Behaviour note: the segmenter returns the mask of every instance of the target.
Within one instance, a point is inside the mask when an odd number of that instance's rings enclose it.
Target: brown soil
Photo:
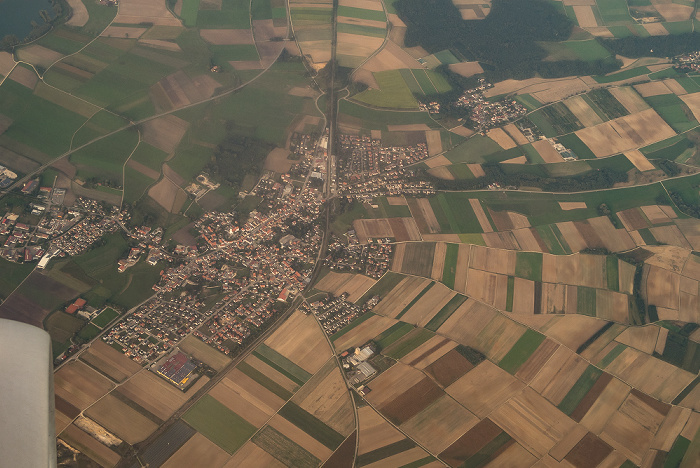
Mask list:
[[[425,368],[425,372],[431,376],[437,383],[443,387],[447,387],[469,371],[474,367],[467,359],[460,354],[457,350],[453,349],[430,365]]]

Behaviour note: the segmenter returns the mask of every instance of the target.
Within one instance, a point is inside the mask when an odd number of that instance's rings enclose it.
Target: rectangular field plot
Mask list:
[[[274,428],[266,425],[262,430],[258,432],[252,440],[256,445],[287,466],[293,466],[301,468],[313,468],[318,466],[322,461]]]
[[[286,370],[299,378],[304,382],[323,365],[330,355],[330,350],[320,328],[312,315],[306,315],[297,311],[261,346],[254,352],[262,355],[280,364],[272,353],[277,353],[282,360],[290,360],[291,367],[285,366]],[[297,365],[303,372],[297,372],[293,370]]]
[[[184,420],[212,441],[229,453],[233,453],[245,443],[255,432],[256,428],[212,397],[205,394],[183,417]]]
[[[523,388],[523,384],[515,378],[489,361],[484,361],[477,366],[447,388],[446,392],[472,412],[479,417],[484,417],[518,392]]]
[[[125,403],[112,394],[109,394],[102,398],[88,409],[84,414],[116,435],[123,440],[132,445],[142,441],[151,434],[158,428],[158,424],[150,419],[140,412]]]
[[[185,466],[219,466],[227,461],[230,456],[226,451],[219,447],[213,442],[200,433],[197,433],[192,437],[162,465],[165,468],[173,468]]]
[[[141,369],[140,365],[107,344],[101,340],[94,341],[89,349],[80,356],[81,360],[118,382],[122,382],[129,377]]]

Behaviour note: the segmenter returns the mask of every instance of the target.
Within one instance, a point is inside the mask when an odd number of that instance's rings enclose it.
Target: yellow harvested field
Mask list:
[[[644,83],[637,85],[635,85],[634,88],[642,97],[650,97],[659,95],[672,94],[672,92],[663,81],[653,81],[651,82]]]
[[[518,128],[515,124],[510,123],[503,127],[506,132],[512,137],[516,144],[520,145],[524,145],[529,142],[527,139]]]
[[[466,164],[470,171],[471,171],[475,178],[477,178],[485,176],[485,172],[481,164]]]
[[[515,164],[525,164],[529,163],[527,157],[523,155],[524,156],[520,156],[503,161],[502,162],[502,163]]]
[[[470,254],[472,246],[467,244],[460,244],[458,250],[454,288],[457,292],[466,293],[467,287],[467,277]]]
[[[620,408],[619,411],[637,422],[654,434],[657,432],[665,418],[666,412],[671,408],[665,407],[655,407],[651,406],[647,396],[632,392]]]
[[[2,51],[4,52],[0,52],[0,76],[7,76],[10,72],[15,66],[15,63],[13,57],[10,53]]]
[[[315,286],[316,289],[329,292],[337,296],[347,292],[349,295],[347,301],[354,302],[360,298],[368,289],[376,283],[376,280],[363,275],[347,273],[339,273],[331,271],[324,276]]]
[[[437,166],[439,167],[434,167],[428,170],[428,173],[435,177],[445,180],[455,180],[454,174],[449,170],[447,166]]]
[[[603,121],[581,96],[575,96],[563,101],[566,106],[575,116],[581,123],[585,127],[591,127],[603,123]],[[588,7],[589,11],[590,7]]]
[[[580,346],[592,335],[605,325],[605,321],[583,315],[571,314],[572,315],[558,316],[553,319],[540,329],[541,332],[572,349],[576,349]]]
[[[187,121],[181,119],[173,115],[167,115],[156,119],[150,120],[142,124],[143,141],[167,153],[172,153],[179,144],[189,125]]]
[[[448,67],[451,71],[460,75],[464,77],[470,77],[474,75],[483,73],[484,71],[479,62],[474,61],[472,62],[462,62],[454,64],[449,64]]]
[[[443,155],[432,157],[423,161],[424,164],[430,169],[437,167],[451,165],[451,161]]]
[[[132,445],[142,441],[157,429],[158,425],[110,393],[98,401],[85,412],[86,416],[92,419],[123,440]]]
[[[575,422],[533,390],[526,387],[523,392],[515,396],[490,414],[489,418],[505,430],[517,441],[530,452],[540,457],[546,454],[551,449],[567,434],[575,427]]]
[[[601,240],[605,248],[612,252],[617,252],[632,249],[637,246],[629,234],[624,228],[620,229],[615,228],[615,227],[607,216],[600,216],[600,217],[588,219],[588,224],[593,228],[595,233]]]
[[[691,416],[691,409],[672,406],[662,424],[656,433],[651,445],[652,448],[665,451],[670,451],[674,441],[679,434],[683,437],[684,428],[693,424],[687,424]],[[691,437],[691,441],[698,429],[696,426]],[[695,416],[700,416],[700,413],[692,413]]]
[[[535,290],[535,282],[533,281],[515,277],[514,283],[513,302],[512,308],[512,312],[526,314],[539,313],[540,311],[534,310]]]
[[[500,292],[498,288],[502,281],[499,281],[500,276],[505,278],[505,275],[499,275],[494,273],[478,270],[468,269],[468,276],[469,279],[467,283],[466,294],[475,299],[486,303],[490,305],[494,305],[497,297],[497,293]]]
[[[504,149],[509,149],[513,148],[517,145],[510,136],[501,128],[495,128],[487,131],[487,136],[496,142],[500,146]]]
[[[45,68],[49,68],[52,64],[62,58],[63,54],[42,46],[35,44],[20,48],[17,53],[19,59],[25,62]]]
[[[673,225],[661,226],[653,227],[649,230],[656,240],[662,244],[671,245],[691,250],[693,250],[691,246],[682,234],[677,226]]]
[[[163,468],[176,468],[198,466],[220,467],[229,459],[230,455],[224,450],[212,442],[200,433],[196,433],[163,464]]]
[[[700,92],[697,93],[687,94],[679,97],[686,104],[693,114],[695,116],[696,120],[700,118]]]
[[[456,347],[457,343],[446,338],[438,335],[434,336],[399,360],[404,363],[422,370]]]
[[[600,435],[612,415],[626,399],[632,388],[614,377],[606,386],[600,395],[582,418],[581,424],[596,435]]]
[[[334,346],[336,350],[344,350],[352,346],[355,347],[366,343],[369,339],[373,338],[387,329],[398,321],[381,315],[375,315],[354,328],[334,341]]]
[[[386,22],[379,20],[373,20],[339,15],[337,18],[337,22],[340,24],[351,24],[361,26],[367,26],[382,29],[386,27]],[[367,37],[366,35],[362,37]]]
[[[371,72],[375,72],[406,68],[421,68],[421,64],[413,57],[392,40],[385,44],[381,51],[367,61],[367,63],[359,70],[365,70]],[[393,27],[392,32],[398,29]]]
[[[653,437],[652,433],[628,416],[616,411],[599,437],[624,455],[636,465],[640,465],[642,461],[642,455],[647,451],[651,444]]]
[[[253,44],[255,43],[252,33],[250,29],[203,29],[199,30],[201,38],[212,44],[217,45]]]
[[[647,23],[642,25],[647,32],[652,36],[657,36],[668,35],[668,32],[661,23]]]
[[[471,249],[469,267],[474,269],[487,271],[507,275],[515,275],[516,252],[502,249],[498,249],[475,245]]]
[[[222,370],[231,360],[229,357],[215,349],[207,345],[195,337],[190,335],[179,343],[179,347],[182,351],[195,358],[203,362],[218,371]]]
[[[324,367],[305,384],[293,398],[292,401],[338,432],[345,436],[349,435],[355,428],[355,424],[352,404],[348,390],[344,379],[334,360],[330,359]]]
[[[83,363],[82,362],[74,361],[63,366],[54,374],[54,386],[55,394],[79,409],[83,410],[91,405],[110,391],[114,386],[109,380]]]
[[[368,405],[357,408],[359,423],[359,433],[358,454],[361,455],[402,440],[404,436],[373,409]]]
[[[249,355],[244,362],[250,365],[255,369],[264,374],[276,383],[294,394],[299,387],[300,386],[270,366],[253,355]]]
[[[71,15],[67,22],[66,20],[66,25],[73,27],[80,28],[84,26],[89,19],[89,14],[85,5],[81,0],[67,0],[69,5],[71,9]]]
[[[690,373],[658,359],[631,348],[626,348],[612,363],[607,366],[606,370],[643,392],[665,402],[669,402],[696,377]]]
[[[351,7],[371,10],[378,11],[383,11],[382,4],[379,0],[339,0],[339,6],[347,6]]]
[[[262,409],[255,405],[235,391],[228,387],[225,382],[221,382],[212,388],[208,393],[211,396],[238,415],[256,427],[262,427],[272,415],[272,412],[266,413]]]
[[[645,261],[646,265],[657,267],[674,272],[681,272],[690,253],[687,249],[674,246],[648,246],[644,248],[656,254]]]
[[[408,204],[403,196],[397,196],[395,197],[386,197],[387,202],[389,205],[396,206],[402,205],[404,206]]]
[[[76,426],[71,424],[59,437],[72,447],[80,451],[102,466],[111,468],[117,464],[121,458],[120,455],[110,449],[101,443],[84,431]]]
[[[447,393],[477,416],[483,418],[490,414],[493,410],[521,391],[524,385],[518,380],[488,360],[483,362],[445,389]]]
[[[646,285],[648,302],[651,304],[672,309],[678,309],[679,305],[680,283],[680,274],[655,266],[650,266]]]
[[[592,9],[590,5],[578,5],[573,7],[576,18],[580,27],[583,28],[597,27],[598,25],[597,21]]]
[[[675,136],[675,132],[652,108],[644,111],[615,119],[609,122],[575,132],[578,137],[586,144],[597,157],[604,157],[634,149]]]
[[[185,392],[181,391],[168,383],[162,378],[149,371],[144,369],[119,387],[116,391],[125,396],[156,416],[160,419],[165,420],[169,418],[188,399],[210,379],[206,377],[202,377],[190,388]]]
[[[666,223],[671,221],[671,218],[676,218],[677,216],[673,210],[670,206],[649,205],[640,207],[644,214],[652,224]]]
[[[393,401],[399,396],[425,378],[424,374],[418,370],[402,363],[398,362],[389,369],[385,371],[372,381],[372,391],[366,398],[376,407],[381,407],[385,404]]]
[[[632,87],[626,86],[621,87],[616,87],[608,89],[613,96],[627,109],[630,114],[640,112],[649,108],[648,104],[646,103]]]
[[[567,290],[573,287],[560,284],[542,283],[542,289],[541,310],[538,312],[546,314],[556,314],[565,313],[568,311],[567,302]]]
[[[521,250],[529,251],[542,252],[543,248],[537,240],[534,234],[533,229],[523,228],[525,229],[516,229],[511,231],[517,242]]]
[[[436,283],[433,287],[416,302],[401,318],[402,321],[424,327],[451,299],[457,294],[442,283]]]
[[[286,466],[264,450],[251,441],[249,441],[237,451],[236,451],[234,455],[222,468],[236,468],[240,467],[253,468],[285,468]]]
[[[429,156],[433,156],[438,154],[442,152],[443,150],[440,132],[439,130],[431,130],[425,132],[426,138],[426,142]]]
[[[255,408],[268,416],[274,414],[280,407],[284,405],[285,401],[249,377],[238,369],[232,369],[221,381],[219,385],[223,385],[236,394],[249,405]],[[221,400],[223,404],[234,404],[233,397],[229,397],[232,399],[227,401]],[[227,392],[223,391],[218,395],[222,396]]]
[[[688,93],[679,82],[674,79],[669,78],[669,79],[664,80],[665,83],[670,90],[674,93],[679,96],[684,95]],[[659,26],[661,26],[660,23]]]
[[[690,6],[674,3],[663,3],[660,1],[653,1],[654,7],[664,18],[667,22],[684,21],[689,20],[694,11],[694,8]]]
[[[114,21],[117,23],[137,23],[149,22],[158,25],[164,25],[181,26],[180,21],[173,16],[168,10],[165,4],[157,0],[121,0],[119,3],[119,11]]]
[[[351,55],[363,57],[367,57],[374,53],[383,43],[383,38],[371,37],[348,33],[340,32],[337,34],[338,38],[338,48],[337,53],[345,55]]]
[[[277,331],[266,340],[265,344],[312,374],[319,370],[329,357],[331,353],[324,335],[313,315],[306,315],[297,310]]]
[[[499,312],[482,330],[477,336],[471,345],[483,352],[486,356],[495,361],[499,361],[509,352],[513,345],[525,332],[526,328],[517,322],[506,317]]]
[[[373,310],[374,313],[383,315],[394,318],[426,287],[432,282],[424,278],[410,276],[405,278],[384,297],[380,301]]]
[[[588,366],[588,363],[578,355],[564,346],[560,346],[551,357],[543,366],[537,375],[529,385],[544,397],[555,405],[559,404],[571,389]]]
[[[478,302],[473,299],[469,298],[460,306],[456,310],[444,323],[438,330],[441,334],[450,338],[459,343],[466,344],[474,342],[481,331],[498,313],[495,309],[485,304]]]
[[[600,289],[596,291],[596,316],[599,318],[620,323],[629,323],[629,315],[628,306],[629,298],[627,295],[612,291]]]
[[[152,198],[168,212],[173,213],[179,211],[184,201],[178,203],[179,195],[180,193],[184,194],[185,193],[181,188],[176,185],[169,179],[163,178],[155,185],[148,190],[148,195]]]
[[[485,232],[493,232],[493,229],[487,217],[479,200],[477,199],[469,199],[470,204],[484,233]]]
[[[443,242],[437,242],[435,246],[432,269],[430,277],[437,281],[441,281],[442,279],[444,268],[446,252],[447,248],[447,244]]]
[[[94,367],[117,382],[122,382],[127,378],[139,371],[143,367],[115,349],[108,345],[103,340],[95,340],[87,351],[80,355],[80,359]]]
[[[478,422],[478,418],[456,402],[449,395],[444,395],[400,426],[402,430],[433,453],[440,453],[470,429]]]
[[[624,153],[625,157],[640,171],[642,172],[656,169],[652,163],[638,150],[631,150]]]
[[[584,209],[588,208],[586,202],[559,202],[559,205],[562,210],[566,211],[578,209]]]

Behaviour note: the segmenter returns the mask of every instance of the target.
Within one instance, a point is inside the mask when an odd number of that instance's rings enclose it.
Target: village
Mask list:
[[[466,90],[462,94],[452,105],[457,108],[466,109],[469,113],[470,126],[473,126],[474,130],[482,134],[492,128],[500,126],[513,121],[527,113],[527,109],[512,98],[507,98],[496,101],[490,101],[485,96],[485,91],[494,86],[481,78],[477,87]]]
[[[383,147],[380,140],[365,136],[358,136],[341,134],[339,138],[340,150],[340,163],[338,169],[338,194],[350,197],[363,201],[369,201],[377,196],[405,194],[416,195],[429,195],[435,193],[433,186],[428,182],[414,179],[415,171],[408,167],[429,157],[427,143],[419,142],[413,145]]]

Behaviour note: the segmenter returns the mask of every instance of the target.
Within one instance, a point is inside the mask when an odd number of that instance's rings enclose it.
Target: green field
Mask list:
[[[311,376],[310,374],[300,367],[295,364],[287,358],[266,345],[261,343],[253,352],[254,355],[289,378],[291,380],[302,386]]]
[[[596,313],[596,289],[583,286],[578,286],[577,297],[577,313],[589,316],[595,317]]]
[[[456,272],[457,260],[459,245],[457,244],[447,244],[446,248],[445,263],[444,262],[442,281],[445,285],[452,289],[454,289],[455,276]]]
[[[403,337],[385,350],[384,349],[383,354],[397,360],[400,359],[431,338],[435,334],[432,332],[422,328],[418,328]]]
[[[515,274],[516,276],[534,281],[542,281],[542,274],[543,254],[536,252],[516,252],[516,261]]]
[[[619,291],[619,265],[617,257],[612,256],[608,256],[606,259],[606,272],[607,288],[613,291]]]
[[[91,322],[100,328],[104,329],[107,325],[119,316],[118,312],[111,308],[107,308],[91,321]]]
[[[520,367],[524,364],[540,345],[544,341],[545,336],[528,328],[510,350],[501,360],[497,365],[511,374],[515,374]]]
[[[75,334],[79,330],[85,325],[85,320],[73,315],[71,315],[59,310],[49,315],[44,322],[44,327],[49,334],[53,342],[70,345],[70,340]]]
[[[568,393],[557,407],[565,413],[570,415],[579,403],[591,389],[603,372],[592,365],[589,365]]]
[[[485,156],[493,154],[501,151],[501,147],[491,139],[487,137],[479,135],[475,135],[463,143],[445,153],[445,157],[453,163],[481,163],[486,162]]]
[[[73,134],[87,119],[58,105],[34,95],[31,90],[11,80],[6,80],[0,88],[0,108],[3,114],[12,119],[12,123],[2,136],[17,141],[49,155],[59,155],[68,149]]]
[[[439,328],[454,312],[454,311],[466,301],[467,297],[460,294],[457,294],[426,324],[425,328],[434,332],[436,332]]]
[[[405,276],[394,272],[389,271],[381,277],[379,281],[372,286],[361,298],[356,301],[356,305],[363,305],[376,294],[382,298],[405,278]],[[337,334],[332,337],[332,340],[336,338]],[[363,319],[361,317],[357,320]]]
[[[33,271],[35,266],[32,264],[20,264],[8,261],[4,259],[0,259],[0,270],[2,273],[0,276],[0,295],[3,299],[10,295],[29,274]]]
[[[337,9],[337,15],[340,16],[378,21],[386,21],[386,17],[383,11],[379,10],[378,11],[340,5]]]
[[[244,361],[237,366],[236,368],[261,385],[276,395],[284,400],[290,399],[293,395],[293,393],[289,391]]]
[[[678,132],[684,132],[698,125],[692,113],[678,96],[674,94],[664,94],[666,95],[650,96],[645,99],[650,106],[656,110],[659,114],[672,128]]]
[[[132,152],[137,147],[139,136],[135,129],[131,128],[97,141],[82,149],[70,155],[70,160],[78,169],[79,174],[85,178],[94,177],[98,180],[108,180],[117,185],[122,185],[123,169],[125,163]]]
[[[386,348],[395,342],[414,329],[415,327],[411,324],[399,321],[373,339],[382,350]]]
[[[595,81],[599,83],[611,83],[650,74],[650,70],[646,67],[642,66],[615,73],[609,75],[601,76],[594,76]]]
[[[232,454],[245,443],[256,431],[255,427],[209,395],[205,395],[181,417],[194,428],[220,447]]]
[[[294,424],[312,437],[320,442],[325,446],[331,449],[337,448],[343,441],[345,437],[317,418],[292,402],[288,402],[279,410],[278,414]]]
[[[390,71],[375,72],[374,76],[379,86],[379,90],[373,89],[369,89],[358,94],[352,98],[358,101],[377,107],[395,108],[402,109],[413,109],[417,108],[417,103],[411,90],[402,77],[400,70],[388,70]]]
[[[77,335],[82,341],[88,342],[92,340],[99,335],[101,331],[98,327],[91,323],[90,323],[83,327]]]

